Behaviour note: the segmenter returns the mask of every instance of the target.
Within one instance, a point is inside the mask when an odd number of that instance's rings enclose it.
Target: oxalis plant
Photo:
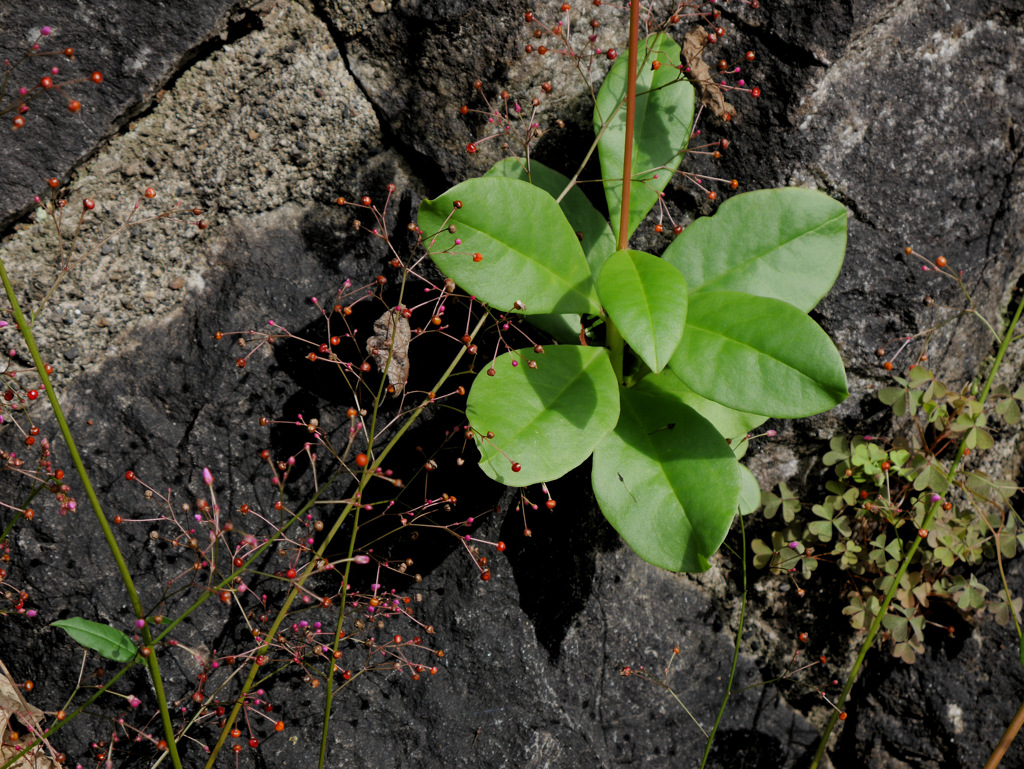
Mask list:
[[[677,572],[706,570],[737,514],[756,510],[761,499],[756,479],[740,462],[748,432],[772,417],[795,419],[827,411],[848,396],[843,360],[827,335],[807,314],[831,288],[842,266],[846,237],[846,208],[819,191],[791,188],[740,193],[682,231],[660,257],[628,248],[630,237],[657,201],[680,163],[693,129],[695,88],[684,78],[680,47],[663,32],[638,42],[637,7],[632,8],[630,56],[616,60],[596,98],[593,120],[610,221],[597,211],[572,180],[528,157],[501,160],[482,177],[465,181],[419,207],[418,226],[437,266],[478,300],[501,312],[525,315],[560,343],[512,350],[496,358],[476,376],[467,400],[467,416],[485,474],[504,484],[521,487],[557,479],[593,457],[592,485],[603,514],[638,555],[652,564]]]

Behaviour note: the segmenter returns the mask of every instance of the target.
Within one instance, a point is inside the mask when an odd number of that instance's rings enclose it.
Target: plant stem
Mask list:
[[[809,769],[816,769],[827,748],[828,740],[838,720],[847,697],[851,691],[861,667],[879,631],[890,604],[897,591],[904,576],[922,541],[922,537],[915,537],[905,555],[898,571],[895,575],[876,615],[870,627],[842,691],[835,702],[836,708],[828,722]],[[978,398],[979,404],[984,405],[1007,350],[1013,338],[1013,333],[1024,311],[1024,297],[1022,297],[1013,317],[1005,332],[982,391]],[[961,441],[947,476],[947,484],[951,484],[960,465],[966,449],[967,433]],[[922,529],[928,531],[942,505],[941,500],[932,504],[922,524]]]
[[[630,18],[626,101],[626,116],[623,155],[621,203],[617,248],[622,250],[627,248],[629,238],[630,190],[632,171],[636,93],[636,79],[638,52],[639,2],[632,2],[630,6]],[[606,317],[606,343],[617,382],[622,386],[624,378],[624,341],[610,317]]]
[[[701,765],[701,769],[706,766],[718,728],[725,712],[727,704],[732,694],[732,687],[736,672],[744,626],[747,597],[747,574],[745,528],[742,515],[738,515],[741,535],[741,546],[740,557],[742,565],[743,589],[740,614],[727,688],[710,735],[707,740]]]
[[[984,769],[996,769],[999,765],[1006,751],[1012,743],[1016,735],[1024,723],[1024,703],[1022,703],[1010,724],[1005,731],[993,752],[984,766]]]
[[[638,51],[639,3],[634,2],[630,4],[630,16],[626,102],[626,116],[623,155],[621,206],[617,248],[621,250],[627,248],[629,236],[630,191],[633,153],[636,92],[636,80]]]
[[[20,307],[14,288],[6,271],[4,263],[0,258],[0,277],[10,304],[15,322],[29,350],[72,460],[96,518],[105,538],[131,602],[137,619],[144,619],[146,615],[133,582],[132,577],[91,483],[88,474],[66,420],[34,338],[31,328]],[[169,752],[175,769],[182,769],[161,677],[158,660],[154,650],[146,659],[157,700]],[[148,624],[141,629],[145,646],[152,649],[152,638]]]

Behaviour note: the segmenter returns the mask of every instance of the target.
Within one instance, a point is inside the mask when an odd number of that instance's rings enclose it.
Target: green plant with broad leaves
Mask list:
[[[770,417],[795,418],[827,411],[849,395],[842,358],[824,331],[807,315],[830,289],[842,265],[846,240],[846,207],[820,192],[794,188],[740,193],[685,229],[660,257],[627,248],[629,238],[657,201],[679,164],[692,130],[695,90],[679,73],[680,47],[665,34],[655,34],[636,46],[640,66],[622,56],[613,66],[596,99],[594,121],[610,223],[568,178],[532,160],[505,159],[481,177],[463,182],[420,206],[418,224],[435,264],[466,291],[500,313],[519,313],[552,332],[559,345],[508,350],[477,376],[468,397],[467,414],[486,475],[507,485],[522,486],[555,480],[593,457],[592,486],[604,515],[642,559],[672,571],[702,571],[722,543],[736,514],[754,511],[761,501],[757,481],[740,462],[747,433]],[[604,345],[587,340],[580,329],[604,325]],[[627,97],[632,76],[636,81],[635,102]]]

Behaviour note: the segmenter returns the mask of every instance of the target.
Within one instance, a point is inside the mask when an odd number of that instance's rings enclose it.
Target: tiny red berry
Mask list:
[[[283,721],[279,721],[275,724],[274,728],[276,732],[280,732],[284,730],[285,728],[285,724]]]
[[[91,81],[98,84],[103,81],[103,77],[102,73],[98,71],[94,71],[91,76]]]
[[[512,471],[517,473],[521,471],[521,464],[516,462],[517,463],[512,463],[511,468]]]
[[[505,551],[506,547],[505,543],[503,541],[499,541],[496,546],[497,550],[501,552]]]
[[[893,364],[891,361],[887,361],[883,364],[883,368],[888,371],[891,371],[893,368]]]
[[[38,391],[37,391],[33,389],[27,392],[27,396],[29,400],[33,400],[37,399],[38,395]]]
[[[363,468],[367,466],[369,462],[369,459],[367,455],[363,453],[359,453],[355,459],[355,463],[358,467]]]
[[[481,581],[489,581],[491,577],[491,571],[485,569],[480,575]]]
[[[91,199],[87,198],[83,200],[83,210],[93,210],[95,207],[95,202]]]
[[[676,235],[680,235],[683,231],[683,227],[680,225],[676,225],[673,229],[673,233]]]
[[[466,145],[466,149],[467,153],[472,154],[476,152],[477,148],[475,144],[471,142],[472,143],[470,143]]]
[[[614,61],[618,55],[616,49],[609,49],[606,53],[606,57],[610,60]]]
[[[144,192],[144,196],[148,199],[153,199],[157,194],[155,189],[151,187],[147,187]]]
[[[125,473],[125,479],[129,481],[131,481],[135,479],[135,475],[133,471],[130,470]]]
[[[257,739],[255,738],[249,738],[248,743],[249,747],[254,748],[258,747],[259,743]]]
[[[751,89],[751,96],[754,98],[759,98],[761,94],[761,90],[759,88],[755,87]]]
[[[51,177],[48,181],[48,185],[52,188],[56,189],[60,184],[59,180],[55,177]]]
[[[289,579],[294,579],[297,575],[297,573],[295,569],[288,569],[286,572],[286,577]]]
[[[81,104],[78,100],[73,100],[68,103],[68,108],[70,112],[74,113],[78,112],[81,108]]]
[[[947,266],[947,260],[944,256],[940,256],[936,258],[935,263],[938,268],[943,268]]]
[[[53,85],[53,80],[48,76],[44,76],[40,81],[40,86],[45,89],[50,89]]]
[[[807,643],[808,639],[809,639],[809,635],[807,632],[803,632],[799,634],[799,639],[801,643]]]
[[[557,504],[556,500],[552,499],[550,499],[546,501],[546,507],[549,509],[553,509],[555,508]]]

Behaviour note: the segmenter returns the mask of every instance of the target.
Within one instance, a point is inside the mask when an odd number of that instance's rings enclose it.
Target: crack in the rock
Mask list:
[[[448,179],[442,167],[433,159],[401,139],[393,127],[390,117],[371,95],[370,91],[353,69],[350,59],[346,36],[341,32],[324,6],[322,0],[315,0],[312,10],[317,19],[323,24],[338,50],[344,65],[360,93],[373,110],[380,128],[382,144],[385,150],[394,150],[405,162],[418,182],[432,194],[452,186],[452,180]],[[436,189],[439,179],[441,183],[440,189]]]
[[[204,60],[255,31],[263,29],[262,15],[251,7],[252,3],[240,0],[224,14],[221,31],[214,27],[211,31],[211,37],[182,53],[177,62],[163,81],[140,93],[134,103],[128,104],[120,114],[111,119],[109,131],[100,136],[90,149],[69,165],[63,175],[70,177],[78,169],[89,162],[116,139],[131,130],[132,124],[150,115],[160,105],[158,94],[171,90],[180,78],[200,61]],[[28,204],[0,221],[0,245],[14,234],[16,226],[23,221],[35,209],[35,204]]]
[[[722,9],[722,16],[728,19],[735,27],[744,31],[753,39],[758,40],[770,54],[779,60],[795,65],[800,68],[813,67],[828,67],[830,63],[822,61],[809,49],[792,43],[784,39],[776,33],[766,30],[759,25],[750,23],[737,14],[726,9]]]
[[[115,131],[114,136],[123,134],[130,130],[130,125],[152,114],[159,105],[160,99],[158,95],[171,90],[181,78],[197,64],[208,59],[215,54],[253,33],[264,29],[263,16],[259,11],[249,7],[253,3],[241,0],[225,14],[226,23],[221,31],[211,30],[212,36],[182,53],[176,65],[161,84],[151,93],[143,94],[136,105],[123,113],[114,121]],[[111,137],[99,146],[110,141]]]

